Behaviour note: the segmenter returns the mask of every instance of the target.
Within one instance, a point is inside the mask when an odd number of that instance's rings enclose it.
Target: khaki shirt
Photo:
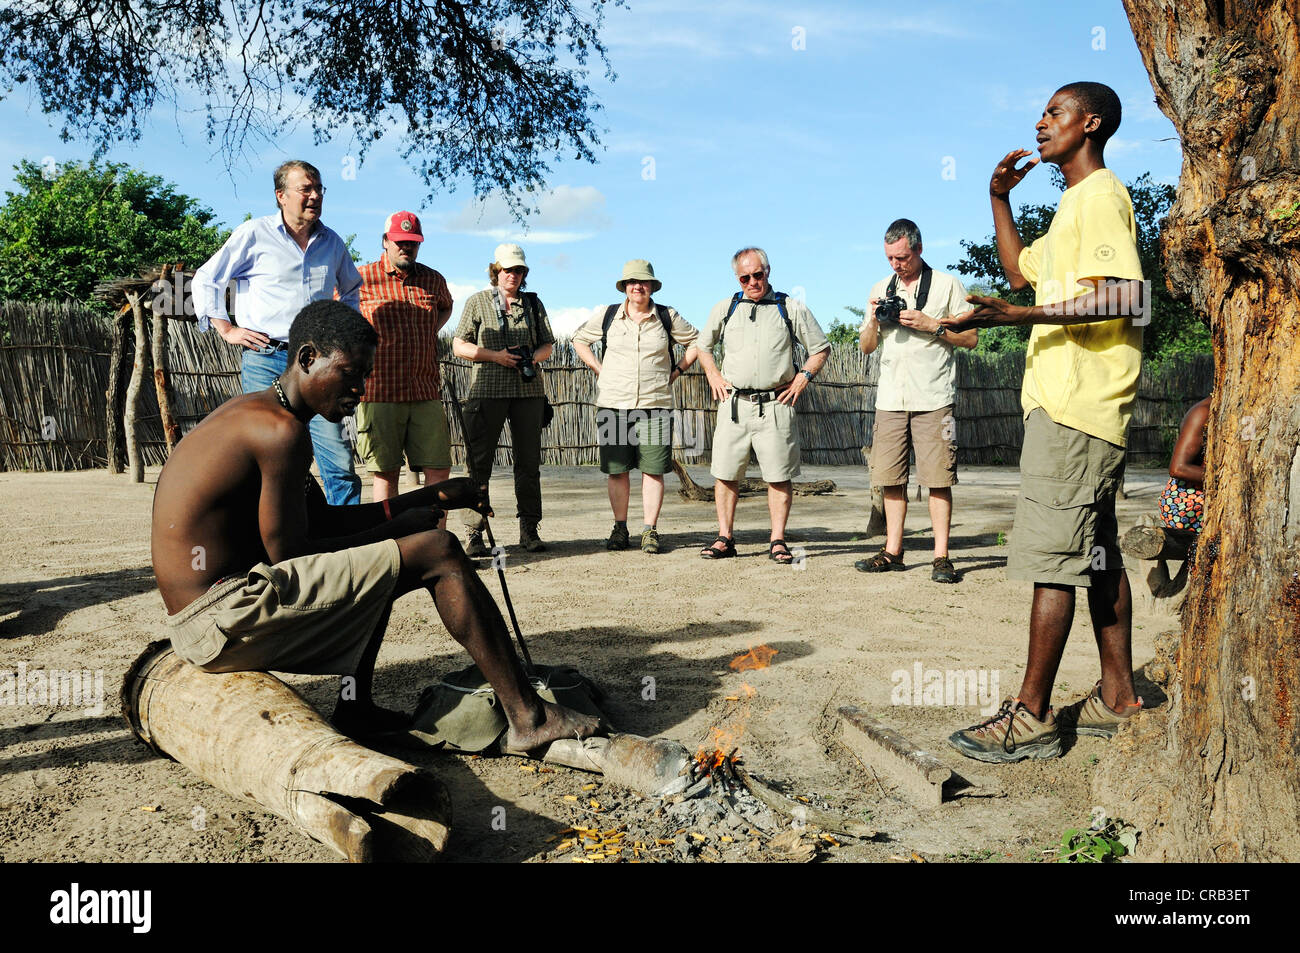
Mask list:
[[[898,324],[879,324],[880,369],[875,407],[879,410],[918,412],[932,411],[954,404],[956,393],[956,367],[955,348],[949,343],[927,332],[914,330]],[[923,314],[937,319],[966,312],[973,307],[965,301],[966,292],[960,281],[953,276],[934,271]],[[906,303],[908,309],[914,309],[921,281],[920,276],[908,290],[899,279],[896,292]],[[873,285],[868,298],[884,299],[891,278],[885,278]]]
[[[606,352],[601,357],[601,371],[597,379],[597,406],[615,409],[672,408],[673,402],[669,379],[674,364],[670,363],[668,338],[656,311],[639,321],[626,314],[626,302],[619,306],[608,331]],[[665,306],[671,321],[672,341],[688,348],[695,343],[698,333],[674,308]],[[601,310],[574,333],[571,341],[589,345],[599,342],[606,308]]]
[[[724,347],[721,375],[737,389],[774,390],[791,380],[797,373],[788,329],[770,292],[768,296],[756,303],[743,297],[726,324],[724,337],[723,322],[733,299],[724,299],[714,306],[696,344],[703,349],[712,349],[721,337]],[[830,344],[811,312],[802,302],[794,298],[786,298],[785,306],[797,339],[811,355],[830,348]]]

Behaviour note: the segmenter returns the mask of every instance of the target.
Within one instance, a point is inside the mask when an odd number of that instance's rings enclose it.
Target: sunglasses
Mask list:
[[[765,271],[761,270],[759,272],[738,276],[738,280],[742,285],[746,285],[753,281],[761,281],[765,276]]]
[[[503,269],[504,272],[514,275],[521,276],[526,275],[529,270],[525,267],[516,266]]]

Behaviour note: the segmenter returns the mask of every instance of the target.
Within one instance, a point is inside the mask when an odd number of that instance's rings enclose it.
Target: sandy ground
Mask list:
[[[993,703],[1018,689],[1023,668],[1030,589],[1005,579],[1003,533],[1010,533],[1018,480],[1015,470],[966,467],[955,495],[952,557],[965,579],[954,587],[929,581],[929,513],[913,501],[907,520],[908,571],[869,576],[855,572],[851,563],[880,545],[862,539],[870,497],[864,468],[809,467],[803,479],[834,479],[838,493],[796,499],[787,539],[802,555],[802,569],[780,568],[766,558],[766,503],[760,496],[741,499],[737,560],[705,563],[695,553],[716,531],[712,505],[681,501],[669,476],[661,556],[603,550],[610,523],[602,476],[594,469],[545,469],[543,535],[553,550],[533,557],[516,551],[513,520],[496,519],[499,538],[511,545],[507,573],[519,619],[537,662],[575,664],[607,692],[607,713],[620,730],[675,738],[690,747],[711,742],[713,727],[731,731],[749,769],[788,793],[872,824],[880,838],[819,845],[822,860],[1034,860],[1090,816],[1090,774],[1107,741],[1082,737],[1058,761],[995,766],[966,761],[944,742],[949,732],[982,719],[977,704],[894,704],[914,670],[983,670],[999,689]],[[155,471],[142,486],[102,472],[0,475],[0,670],[102,670],[103,710],[0,703],[0,861],[329,861],[337,858],[274,815],[226,795],[135,741],[121,721],[118,694],[124,672],[146,643],[160,637],[163,609],[149,570],[148,526]],[[654,807],[577,771],[534,772],[517,759],[399,752],[437,773],[450,788],[456,815],[448,860],[556,861],[557,833],[575,823],[618,826],[621,812],[646,814]],[[863,706],[981,787],[936,809],[917,808],[887,777],[877,778],[838,742],[840,705]],[[441,625],[430,600],[418,592],[397,603],[379,661],[375,695],[382,705],[411,709],[423,685],[469,662]],[[1083,598],[1057,684],[1057,705],[1081,696],[1097,677],[1096,654]],[[1154,508],[1163,473],[1143,469],[1128,474],[1128,499],[1120,502],[1121,531]],[[1154,636],[1176,624],[1138,600],[1134,620],[1134,658],[1140,664],[1151,656]],[[727,663],[761,643],[778,650],[768,669],[736,672]],[[337,679],[287,676],[286,680],[324,708]],[[500,511],[513,499],[508,475],[492,488]],[[1140,684],[1149,704],[1164,702],[1154,685]],[[685,859],[668,849],[645,859]],[[1129,571],[1136,592],[1142,573]]]

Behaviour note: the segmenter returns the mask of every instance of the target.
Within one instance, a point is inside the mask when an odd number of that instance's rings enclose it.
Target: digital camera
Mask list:
[[[875,314],[876,320],[882,324],[886,323],[897,324],[902,311],[907,309],[906,303],[899,295],[891,295],[880,301],[876,307]]]
[[[537,377],[537,370],[533,358],[533,351],[525,345],[506,346],[506,351],[519,357],[521,361],[515,366],[524,380],[529,381]]]

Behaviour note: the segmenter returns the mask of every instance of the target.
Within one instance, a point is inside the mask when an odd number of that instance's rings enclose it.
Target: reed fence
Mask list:
[[[0,466],[7,470],[64,470],[107,466],[105,427],[111,336],[110,318],[75,304],[2,302],[0,312],[8,336],[0,345]],[[837,347],[813,386],[804,392],[797,419],[806,464],[862,464],[861,447],[871,443],[879,362],[850,347]],[[1019,397],[1024,355],[985,355],[959,350],[956,425],[959,463],[1015,465],[1023,433]],[[1128,454],[1131,465],[1157,464],[1167,459],[1182,416],[1190,404],[1209,393],[1214,367],[1206,354],[1144,366],[1130,432]],[[168,343],[174,414],[184,434],[220,403],[239,393],[239,352],[214,333],[200,333],[191,321],[170,323]],[[546,385],[556,416],[543,435],[544,465],[590,465],[598,462],[594,376],[578,359],[569,342],[561,340],[545,368]],[[702,372],[694,368],[673,386],[680,424],[676,457],[687,464],[708,464],[716,409]],[[144,388],[140,440],[146,465],[165,461],[166,445],[153,388]],[[441,361],[444,379],[452,379],[462,400],[469,391],[470,366],[449,357]],[[454,464],[463,462],[463,439],[455,414],[449,414]],[[495,460],[500,467],[513,463],[507,426]],[[442,354],[450,355],[450,339],[443,339]]]

